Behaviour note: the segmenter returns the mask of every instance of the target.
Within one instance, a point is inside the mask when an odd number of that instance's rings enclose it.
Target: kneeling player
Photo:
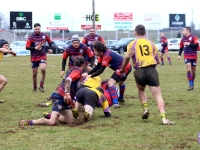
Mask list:
[[[19,122],[19,126],[32,125],[47,125],[51,126],[55,124],[57,120],[58,120],[64,123],[72,123],[74,120],[71,109],[71,105],[73,108],[73,103],[72,99],[73,97],[74,99],[77,86],[78,83],[81,78],[82,72],[83,67],[84,69],[85,59],[82,57],[80,57],[75,60],[75,66],[70,70],[61,84],[59,84],[55,91],[52,95],[52,102],[53,104],[52,111],[50,119],[42,118],[35,120],[20,120]],[[60,116],[62,112],[63,117],[60,117]]]

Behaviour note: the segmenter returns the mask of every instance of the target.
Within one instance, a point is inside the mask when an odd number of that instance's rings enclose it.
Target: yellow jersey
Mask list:
[[[132,57],[133,65],[135,69],[143,67],[145,67],[158,64],[159,63],[159,59],[158,54],[159,54],[156,46],[153,42],[148,40],[144,38],[137,38],[137,39],[131,42],[127,47],[127,55],[130,55]]]
[[[83,84],[90,87],[94,88],[101,87],[101,78],[98,76],[97,76],[93,78],[87,78],[84,82]]]
[[[3,54],[4,53],[0,52],[0,62],[2,60]]]

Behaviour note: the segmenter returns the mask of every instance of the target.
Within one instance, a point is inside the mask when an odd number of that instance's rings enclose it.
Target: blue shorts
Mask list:
[[[65,102],[63,97],[57,93],[54,93],[52,96],[52,103],[53,103],[52,107],[52,111],[56,111],[56,112],[60,113],[63,111],[61,110],[71,109],[71,107],[66,103]]]
[[[38,61],[32,61],[32,68],[39,68],[37,67],[41,64],[39,63],[45,63],[46,65],[46,60],[42,59]]]
[[[184,62],[185,60],[185,64],[190,63],[191,63],[192,66],[196,66],[197,64],[197,59],[185,59]]]

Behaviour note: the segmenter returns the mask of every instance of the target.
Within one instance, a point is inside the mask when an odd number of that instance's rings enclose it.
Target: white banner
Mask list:
[[[148,13],[150,14],[144,14],[144,19],[145,25],[147,30],[157,30],[161,29],[162,18],[162,14],[152,13]]]

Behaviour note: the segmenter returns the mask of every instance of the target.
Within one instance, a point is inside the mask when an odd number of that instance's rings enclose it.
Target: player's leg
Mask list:
[[[1,92],[3,88],[4,88],[7,83],[7,79],[2,75],[0,75],[0,92]]]
[[[7,83],[7,79],[2,75],[0,75],[0,92],[1,92],[3,88],[4,88]],[[3,103],[5,101],[1,100],[0,99],[0,103]]]
[[[164,48],[163,50],[162,48],[160,57],[161,59],[161,65],[164,65],[164,58],[163,58],[165,51],[164,53]]]
[[[122,103],[126,102],[125,101],[124,98],[125,88],[126,90],[125,81],[127,78],[132,69],[132,67],[129,63],[125,68],[124,70],[124,74],[122,75],[120,76],[122,76],[119,82],[119,94],[120,92],[118,101]]]
[[[52,111],[51,116],[51,118],[50,119],[42,118],[35,120],[20,120],[19,122],[19,126],[34,125],[47,125],[51,126],[55,125],[55,124],[58,119],[60,115],[60,113],[56,111]]]
[[[147,83],[149,86],[150,90],[153,95],[155,100],[156,100],[159,112],[160,112],[160,115],[162,120],[162,124],[165,125],[170,124],[174,124],[173,122],[169,121],[166,117],[165,106],[164,101],[161,94],[161,90],[159,80],[158,74],[155,68],[156,67],[148,67],[147,74]]]
[[[193,82],[192,71],[192,67],[191,60],[187,59],[185,59],[186,68],[187,72],[187,77],[189,84],[188,91],[193,90],[193,85],[192,80]]]
[[[194,89],[194,82],[196,74],[196,67],[197,63],[196,65],[196,60],[197,59],[193,60],[191,65],[193,66],[191,67],[192,73],[192,85]]]
[[[59,121],[63,123],[72,124],[74,121],[74,119],[71,109],[66,109],[62,111],[62,115],[58,118]]]
[[[40,64],[41,73],[40,86],[39,90],[42,92],[45,92],[44,87],[44,82],[46,75],[46,61],[45,60],[41,60],[39,66]]]
[[[167,58],[170,65],[172,65],[170,56],[169,55],[168,51],[167,49],[165,53]]]
[[[37,90],[37,76],[38,70],[39,62],[32,62],[32,73],[33,87],[33,91],[36,92]]]
[[[119,82],[119,78],[117,74],[115,72],[108,81],[108,90],[110,93],[113,103],[114,104],[110,107],[115,108],[120,108],[120,107],[118,100],[118,96],[117,91],[115,84],[118,82]],[[116,79],[118,80],[117,82]]]
[[[135,81],[138,89],[138,93],[140,101],[142,105],[142,107],[144,111],[142,117],[142,119],[148,119],[150,113],[149,113],[147,101],[147,97],[145,91],[146,83],[146,79],[145,68],[138,68],[140,69],[136,69],[134,72]]]

